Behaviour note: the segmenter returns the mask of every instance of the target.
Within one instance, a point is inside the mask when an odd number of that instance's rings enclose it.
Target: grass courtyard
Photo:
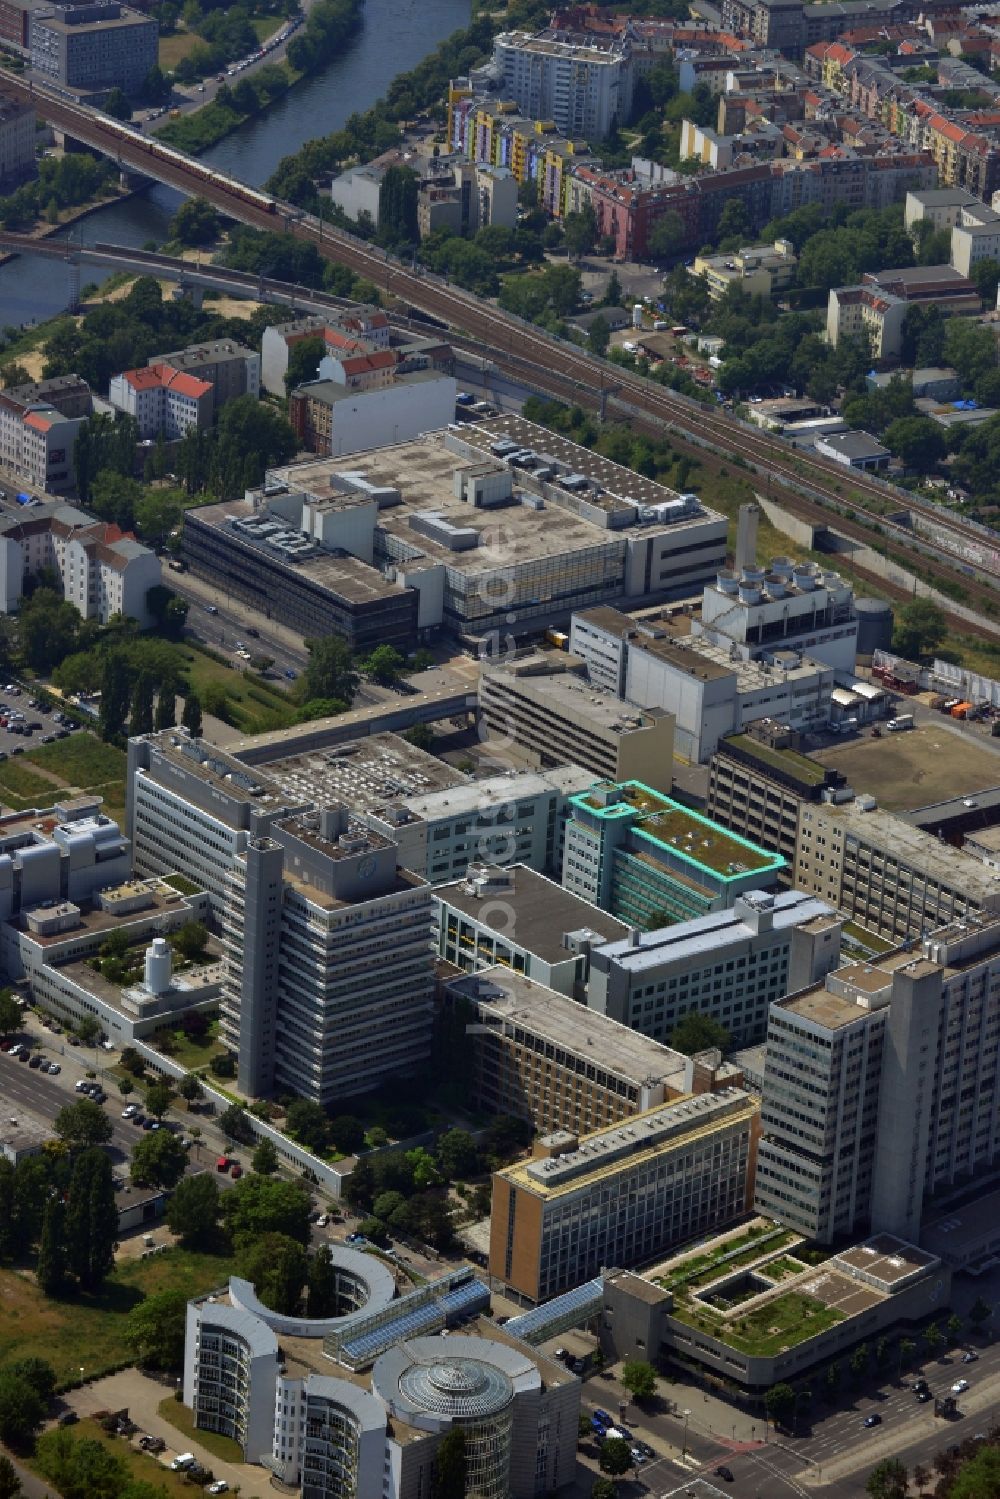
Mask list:
[[[48,806],[62,797],[84,793],[103,796],[107,814],[116,818],[124,816],[126,755],[116,747],[105,743],[89,732],[80,732],[65,740],[35,746],[16,759],[12,757],[0,764],[0,800],[16,811]]]
[[[821,1333],[843,1320],[844,1314],[835,1308],[827,1306],[815,1298],[795,1291],[789,1291],[772,1298],[745,1314],[735,1313],[727,1317],[691,1300],[676,1304],[671,1314],[680,1321],[724,1342],[734,1349],[753,1357],[771,1356]]]
[[[743,1233],[714,1244],[708,1252],[690,1256],[678,1262],[668,1274],[656,1277],[656,1283],[668,1290],[695,1290],[719,1276],[743,1267],[764,1255],[784,1248],[799,1236],[793,1232],[775,1227],[772,1231],[753,1231],[749,1228]]]
[[[122,1438],[108,1435],[95,1419],[83,1419],[73,1427],[70,1434],[73,1441],[96,1440],[112,1454],[127,1465],[130,1478],[136,1484],[143,1483],[157,1486],[157,1492],[184,1499],[191,1499],[192,1486],[183,1473],[173,1472],[153,1455],[143,1452]],[[29,1466],[37,1468],[37,1464],[29,1459]],[[199,1440],[206,1434],[198,1432]]]
[[[126,1313],[147,1295],[166,1289],[179,1289],[189,1296],[200,1295],[226,1282],[233,1267],[229,1257],[173,1249],[150,1259],[122,1261],[98,1296],[79,1295],[67,1300],[47,1299],[28,1275],[5,1268],[0,1270],[0,1366],[28,1355],[43,1358],[53,1366],[60,1384],[88,1376],[125,1364],[130,1356],[123,1337]]]

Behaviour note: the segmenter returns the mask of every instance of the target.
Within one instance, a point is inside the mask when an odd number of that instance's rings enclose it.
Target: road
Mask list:
[[[933,547],[938,574],[960,575],[967,602],[974,608],[993,607],[1000,582],[1000,553],[994,533],[958,518],[931,503],[892,489],[876,479],[801,450],[796,450],[710,406],[703,406],[626,370],[613,367],[498,308],[454,288],[440,277],[406,268],[375,247],[230,178],[199,161],[61,97],[53,90],[12,77],[5,86],[14,96],[28,102],[54,124],[120,162],[191,195],[199,194],[229,215],[258,229],[283,230],[315,245],[320,255],[349,267],[433,317],[472,336],[474,352],[490,352],[498,363],[547,393],[605,413],[610,407],[641,428],[652,422],[659,433],[674,431],[713,451],[742,459],[750,470],[800,495],[806,490],[822,515],[846,505],[876,517],[883,533],[904,546],[913,546],[913,536],[884,519],[886,498],[934,522],[941,532]],[[1000,639],[1000,626],[983,620],[982,630]],[[839,519],[837,528],[849,530],[852,523]]]

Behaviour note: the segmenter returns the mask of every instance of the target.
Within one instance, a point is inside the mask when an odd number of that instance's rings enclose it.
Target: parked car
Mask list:
[[[923,1389],[917,1392],[917,1400],[921,1403],[929,1403],[933,1398],[932,1392],[928,1389]]]
[[[951,1387],[951,1394],[958,1395],[965,1393],[970,1388],[969,1381],[963,1378],[959,1378]]]
[[[865,1428],[873,1428],[882,1424],[882,1417],[877,1413],[872,1413],[864,1419],[863,1424]]]
[[[605,1410],[598,1408],[593,1412],[593,1419],[606,1427],[614,1424],[614,1418]]]
[[[963,1364],[970,1364],[975,1362],[978,1360],[978,1356],[973,1350],[967,1350],[963,1355],[962,1360]]]
[[[721,1465],[714,1470],[715,1476],[721,1477],[725,1481],[730,1483],[734,1481],[734,1476],[731,1470],[727,1466]]]
[[[48,1071],[50,1075],[58,1075],[61,1071],[61,1064],[53,1061],[48,1064]]]

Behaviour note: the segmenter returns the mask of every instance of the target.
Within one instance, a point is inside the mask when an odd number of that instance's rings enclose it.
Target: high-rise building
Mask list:
[[[667,1041],[686,1014],[704,1015],[724,1026],[736,1044],[746,1045],[763,1039],[771,1002],[816,983],[839,964],[841,923],[832,907],[816,898],[793,891],[749,891],[737,897],[732,906],[689,921],[644,932],[634,927],[625,939],[606,943],[591,951],[587,1006],[660,1041]]]
[[[621,783],[605,782],[570,798],[570,817],[566,831],[562,882],[568,890],[608,910],[621,919],[640,927],[660,926],[689,919],[730,906],[740,893],[773,887],[784,862],[780,855],[761,849],[636,779]]]
[[[562,40],[544,34],[536,36],[516,31],[499,35],[494,42],[494,66],[500,76],[502,93],[535,120],[551,120],[568,136],[590,140],[606,139],[615,124],[624,124],[631,111],[633,72],[631,41],[621,36]]]
[[[222,1033],[237,1055],[239,1087],[254,1096],[282,1088],[324,1103],[374,1087],[387,1076],[405,1071],[428,1055],[431,1036],[431,896],[427,881],[399,865],[395,846],[353,819],[345,805],[322,806],[178,730],[129,741],[128,822],[137,870],[149,874],[184,869],[208,892],[214,917],[222,929],[225,954],[222,1012]]]
[[[494,1173],[489,1273],[532,1301],[545,1300],[594,1277],[605,1266],[627,1267],[689,1239],[723,1227],[747,1210],[752,1198],[758,1107],[741,1088],[725,1087],[718,1091],[668,1102],[627,1121],[583,1137],[560,1130],[539,1140],[534,1158]]]
[[[851,965],[828,975],[824,983],[771,1005],[765,1055],[756,1204],[759,1209],[824,1242],[868,1228],[917,1238],[926,1206],[994,1168],[1000,1153],[1000,969],[1000,924],[966,921],[935,932],[914,952],[911,944],[871,965]]]
[[[30,58],[32,69],[77,95],[85,102],[101,104],[111,90],[118,87],[129,95],[138,94],[152,66],[157,62],[158,21],[111,0],[49,0],[33,10],[30,26]]]
[[[866,928],[894,941],[917,936],[961,918],[1000,912],[1000,891],[992,874],[978,859],[946,844],[902,819],[878,808],[870,796],[859,796],[850,804],[801,803],[793,879],[795,889],[814,892]]]
[[[428,937],[431,915],[430,887],[424,879],[398,866],[394,845],[349,820],[346,807],[299,813],[250,835],[236,855],[227,882],[222,928],[226,955],[221,1034],[237,1054],[239,1087],[255,1096],[289,1090],[324,1104],[374,1088],[388,1076],[405,1073],[429,1056],[432,1024],[432,955]]]

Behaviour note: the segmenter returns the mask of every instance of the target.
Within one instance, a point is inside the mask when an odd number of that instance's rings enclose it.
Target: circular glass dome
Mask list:
[[[471,1359],[458,1358],[431,1363],[409,1365],[400,1378],[400,1391],[417,1406],[427,1411],[460,1419],[477,1419],[503,1410],[513,1398],[513,1386],[508,1376],[499,1368]]]

